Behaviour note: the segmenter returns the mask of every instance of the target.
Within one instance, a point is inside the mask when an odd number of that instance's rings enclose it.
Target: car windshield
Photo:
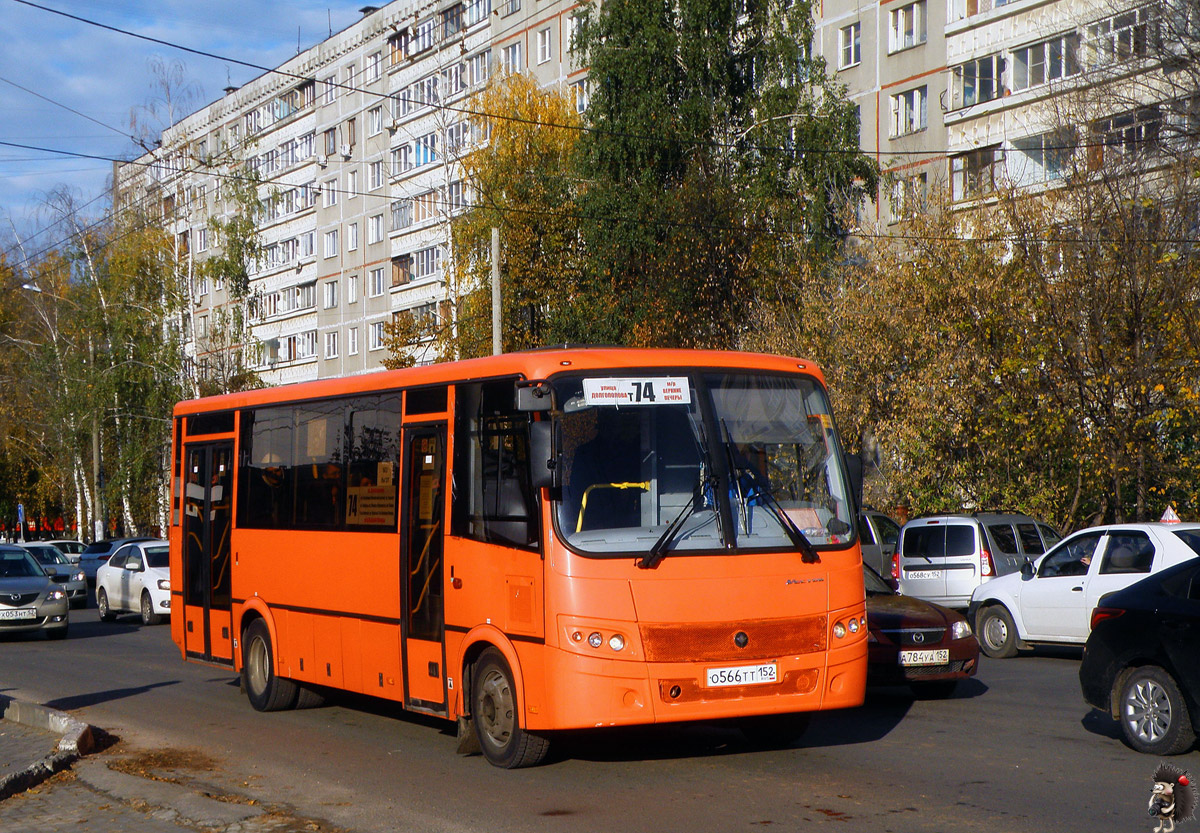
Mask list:
[[[893,595],[894,591],[877,573],[865,564],[863,568],[865,591],[867,595]]]
[[[23,578],[45,576],[44,571],[31,555],[23,551],[19,552],[4,551],[0,555],[0,578]]]
[[[63,555],[53,547],[39,547],[27,548],[41,564],[49,565],[64,564],[69,563]]]
[[[852,512],[831,412],[822,387],[810,377],[756,375],[744,371],[694,375],[665,373],[633,377],[589,376],[555,380],[561,432],[560,473],[562,488],[556,511],[560,531],[572,547],[590,554],[720,549],[798,549],[845,544],[850,538]]]
[[[144,550],[148,567],[157,568],[165,568],[169,567],[169,547],[165,545],[161,546],[146,547]]]

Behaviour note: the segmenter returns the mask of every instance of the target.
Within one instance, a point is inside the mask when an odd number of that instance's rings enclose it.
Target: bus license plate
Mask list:
[[[0,610],[0,620],[11,620],[36,619],[36,609],[9,609],[7,610]]]
[[[943,665],[949,663],[949,652],[947,648],[938,650],[905,650],[900,652],[899,663],[904,666],[916,666]]]
[[[935,580],[940,578],[941,571],[937,570],[910,570],[905,573],[907,580]]]
[[[773,662],[768,664],[715,668],[706,669],[705,687],[720,687],[777,683],[777,666]]]

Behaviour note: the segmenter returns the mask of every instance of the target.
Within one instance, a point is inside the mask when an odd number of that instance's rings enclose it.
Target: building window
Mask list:
[[[927,125],[927,88],[922,86],[891,97],[891,137],[894,138],[925,129]]]
[[[861,22],[855,22],[839,30],[839,70],[854,66],[861,62]]]
[[[369,327],[369,350],[373,351],[384,348],[385,332],[385,322],[374,322]]]
[[[358,179],[358,170],[351,169],[347,173],[347,198],[352,199],[359,196]]]
[[[437,214],[437,191],[429,191],[412,198],[412,205],[413,221],[417,223],[436,218]]]
[[[337,256],[338,252],[338,230],[334,229],[324,233],[324,257],[329,258]]]
[[[904,177],[895,182],[892,192],[892,220],[905,220],[914,218],[925,211],[928,197],[928,173],[921,173],[913,176]]]
[[[358,298],[358,275],[350,275],[347,280],[347,293],[346,304],[353,304],[357,302]]]
[[[487,20],[491,13],[491,0],[470,0],[467,6],[467,24],[472,25],[479,22]]]
[[[1008,156],[1007,173],[1014,183],[1023,186],[1038,184],[1063,178],[1069,174],[1071,161],[1076,145],[1076,138],[1073,130],[1067,129],[1016,140],[1012,143],[1015,151]]]
[[[348,355],[358,355],[358,327],[352,327],[348,329],[347,336],[347,351]]]
[[[368,57],[366,63],[366,74],[368,82],[373,82],[379,80],[382,74],[382,56],[380,52],[375,52]]]
[[[584,79],[569,85],[574,98],[576,112],[582,114],[586,111],[589,100],[589,83],[587,79]]]
[[[997,54],[965,63],[953,68],[953,100],[952,109],[960,109],[996,99],[1002,94],[1001,78],[1004,67],[1004,60]]]
[[[322,191],[324,196],[324,206],[327,208],[336,206],[338,202],[338,182],[336,178],[325,182],[322,187]]]
[[[325,359],[333,359],[338,357],[338,331],[332,331],[325,334]]]
[[[339,299],[338,280],[329,280],[324,285],[324,309],[331,309],[337,307]]]
[[[389,55],[389,62],[391,66],[395,66],[402,62],[408,55],[409,37],[409,31],[406,29],[389,37],[387,42]]]
[[[1147,54],[1154,28],[1157,24],[1155,11],[1150,5],[1115,15],[1087,26],[1086,35],[1088,66],[1095,67],[1118,62]]]
[[[467,63],[468,76],[467,83],[472,87],[478,87],[484,85],[488,80],[490,73],[490,50],[486,50],[468,58]]]
[[[522,71],[521,56],[521,43],[517,42],[501,48],[501,69],[503,74],[518,73]]]
[[[551,29],[548,27],[539,31],[537,36],[538,46],[538,58],[537,60],[539,65],[550,61],[551,57]]]
[[[464,7],[461,3],[453,6],[447,9],[442,12],[443,30],[443,38],[451,38],[463,29]]]
[[[520,10],[521,6],[521,0],[502,0],[498,10],[502,16],[513,14]]]
[[[384,268],[373,269],[369,272],[368,289],[368,296],[372,298],[381,296],[384,292]]]
[[[368,167],[369,179],[369,190],[375,190],[384,186],[384,169],[382,161],[376,161],[370,163]]]
[[[324,152],[327,157],[332,156],[337,153],[337,132],[336,128],[329,128],[323,132],[324,146]]]
[[[1092,139],[1089,145],[1089,167],[1093,168],[1133,160],[1154,151],[1159,145],[1162,122],[1162,111],[1156,106],[1148,106],[1095,122],[1091,127]]]
[[[304,258],[313,256],[315,252],[315,231],[308,231],[301,234],[299,237],[300,257]]]
[[[441,250],[440,246],[435,246],[418,251],[413,254],[413,279],[417,280],[435,275],[440,271],[440,256]]]
[[[367,222],[368,226],[367,233],[367,244],[373,244],[378,243],[382,240],[383,234],[383,215],[381,214],[369,217]]]
[[[358,223],[350,223],[347,227],[347,251],[354,251],[358,249],[359,242]]]
[[[951,157],[950,162],[952,200],[958,201],[980,197],[993,192],[1000,183],[1004,156],[998,145]]]
[[[208,248],[208,236],[206,227],[201,227],[197,229],[197,252],[205,252]]]
[[[437,143],[437,138],[435,133],[431,133],[417,139],[415,143],[414,166],[417,167],[437,161],[436,147]]]
[[[411,270],[412,256],[408,254],[392,258],[391,265],[391,285],[395,287],[407,284],[411,278]]]
[[[377,135],[382,132],[383,107],[381,106],[373,108],[368,111],[368,135],[371,136]]]
[[[1079,68],[1077,57],[1078,45],[1078,36],[1073,32],[1044,42],[1013,50],[1013,90],[1019,91],[1078,74]]]
[[[926,5],[925,0],[921,0],[891,11],[890,17],[890,25],[889,52],[896,52],[922,44],[926,42]]]
[[[322,84],[323,90],[323,103],[327,105],[335,102],[337,95],[337,84],[335,76],[330,76],[323,80]]]
[[[391,207],[391,228],[393,231],[409,227],[412,223],[412,214],[410,201],[406,199],[400,199],[392,202]]]

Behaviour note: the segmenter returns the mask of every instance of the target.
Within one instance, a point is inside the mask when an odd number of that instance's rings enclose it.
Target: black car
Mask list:
[[[1091,615],[1091,627],[1079,673],[1083,697],[1089,704],[1117,719],[1126,742],[1137,751],[1157,755],[1180,754],[1193,748],[1200,726],[1200,558],[1176,565],[1102,599]]]

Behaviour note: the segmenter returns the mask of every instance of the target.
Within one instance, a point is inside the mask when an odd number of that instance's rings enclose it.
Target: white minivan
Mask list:
[[[891,571],[900,593],[956,609],[966,609],[977,587],[998,577],[1017,572],[1026,560],[1039,556],[1060,540],[1061,536],[1052,528],[1026,515],[980,513],[972,515],[959,514],[922,517],[908,522],[902,527]]]
[[[1085,643],[1090,632],[1091,613],[1104,596],[1135,583],[1150,574],[1200,555],[1200,524],[1139,523],[1093,527],[1072,534],[1039,559],[1024,564],[1019,572],[982,584],[973,595],[968,614],[985,654],[999,659],[1015,655],[1019,647],[1026,647],[1031,643]]]

